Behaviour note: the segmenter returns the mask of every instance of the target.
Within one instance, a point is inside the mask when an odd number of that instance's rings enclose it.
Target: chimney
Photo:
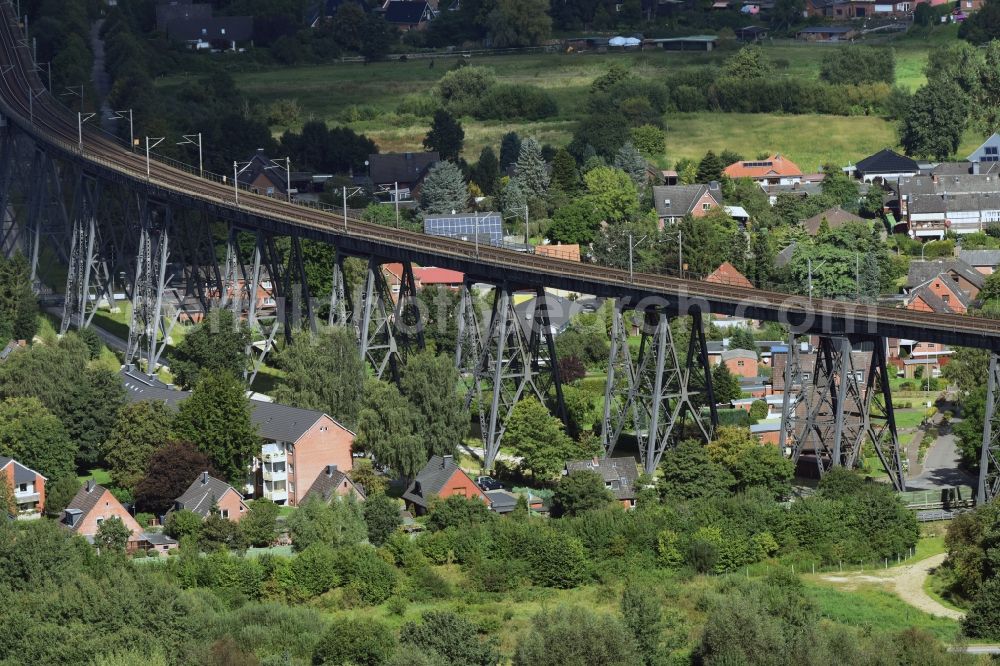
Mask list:
[[[938,184],[938,178],[937,174],[932,174],[932,181],[935,185]]]
[[[719,182],[715,180],[711,180],[709,184],[709,190],[714,191],[720,190],[719,189]]]
[[[337,465],[333,464],[331,464],[326,466],[326,474],[328,477],[332,477],[334,473],[338,470]]]
[[[85,487],[87,492],[89,493],[93,491],[96,485],[94,479],[88,479]]]
[[[443,462],[442,466],[443,468],[448,466],[451,464],[453,464],[454,458],[452,455],[446,455],[441,458],[443,458]]]
[[[599,461],[598,457],[594,456],[591,461],[591,465],[596,468],[597,467],[599,467]]]
[[[201,475],[201,482],[203,485],[208,483],[208,478],[209,476],[207,471],[203,471]]]

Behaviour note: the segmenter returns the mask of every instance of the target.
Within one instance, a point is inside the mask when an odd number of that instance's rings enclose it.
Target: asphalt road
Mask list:
[[[939,488],[966,485],[975,487],[977,481],[969,473],[959,467],[960,457],[956,439],[950,429],[945,433],[940,435],[927,452],[923,465],[923,470],[921,474],[907,480],[907,490],[918,490],[922,489],[931,490]],[[955,418],[952,423],[962,420]]]

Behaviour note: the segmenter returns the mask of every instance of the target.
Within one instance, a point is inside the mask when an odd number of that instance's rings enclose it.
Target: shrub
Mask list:
[[[558,113],[558,107],[554,97],[548,92],[542,89],[522,84],[499,84],[492,87],[475,105],[471,110],[473,117],[482,120],[539,120],[554,116]]]
[[[543,611],[533,618],[530,632],[524,635],[518,642],[513,660],[514,666],[561,666],[565,664],[591,664],[605,666],[628,665],[643,663],[631,632],[614,616],[597,613],[581,606],[564,606],[551,610]]]
[[[355,618],[353,619],[341,619],[334,622],[319,641],[313,653],[312,663],[338,665],[350,663],[359,666],[378,666],[385,663],[389,660],[396,648],[396,641],[390,628],[384,623],[368,618]]]
[[[295,586],[303,592],[308,597],[318,596],[338,585],[340,578],[338,574],[335,554],[329,547],[323,544],[315,543],[308,547],[291,560],[290,570]]]
[[[467,572],[471,581],[479,590],[489,593],[506,593],[516,589],[528,578],[528,567],[523,560],[505,559],[483,559],[471,566]]]
[[[400,642],[408,648],[412,646],[424,652],[438,655],[450,664],[461,664],[471,666],[491,666],[499,662],[499,655],[495,640],[484,641],[479,638],[476,626],[458,614],[442,611],[432,611],[424,614],[420,623],[409,622],[403,625],[400,632]]]
[[[394,593],[398,584],[398,574],[394,568],[369,548],[346,549],[342,556],[344,558],[339,568],[344,580],[348,581],[347,588],[361,602],[368,605],[376,605],[382,603]]]

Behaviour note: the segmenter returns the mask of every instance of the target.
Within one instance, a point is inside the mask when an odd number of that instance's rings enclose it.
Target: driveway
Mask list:
[[[956,440],[951,427],[943,427],[939,426],[941,433],[928,450],[920,474],[912,478],[907,479],[907,490],[934,490],[939,488],[963,485],[976,487],[976,480],[969,473],[959,467],[961,458]],[[952,423],[960,422],[962,420],[955,418]]]

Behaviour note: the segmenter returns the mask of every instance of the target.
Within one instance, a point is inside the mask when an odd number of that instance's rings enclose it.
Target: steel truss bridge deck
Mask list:
[[[23,136],[32,144],[40,178],[60,179],[50,161],[57,160],[89,179],[114,185],[139,197],[140,236],[131,271],[133,321],[130,331],[130,355],[141,337],[148,348],[147,368],[155,366],[159,320],[170,239],[168,232],[173,208],[198,211],[204,220],[226,221],[230,236],[226,278],[215,285],[224,305],[235,277],[236,253],[232,239],[239,230],[256,234],[255,285],[262,260],[274,259],[274,237],[290,236],[306,295],[299,242],[302,238],[325,242],[337,247],[330,323],[355,325],[363,358],[395,374],[396,340],[391,329],[408,315],[402,297],[414,298],[411,264],[439,266],[466,274],[457,358],[474,381],[468,398],[488,387],[494,396],[488,419],[480,403],[489,468],[498,449],[504,420],[514,402],[526,393],[545,394],[539,375],[550,374],[559,397],[559,380],[545,306],[536,309],[532,333],[523,333],[511,306],[512,291],[557,288],[616,300],[603,430],[605,453],[610,454],[623,427],[635,429],[646,472],[653,472],[671,436],[676,437],[687,414],[706,438],[717,421],[714,409],[708,424],[700,414],[698,392],[712,404],[712,390],[702,323],[713,313],[780,322],[789,326],[793,333],[820,335],[822,355],[811,378],[789,357],[785,386],[810,380],[819,399],[802,407],[786,399],[782,442],[789,443],[797,460],[808,437],[818,441],[810,449],[823,466],[855,463],[862,441],[871,438],[896,488],[905,488],[885,366],[885,339],[895,337],[988,349],[993,355],[989,376],[979,501],[991,499],[1000,489],[1000,321],[843,302],[597,266],[390,228],[252,193],[223,178],[135,154],[111,136],[85,126],[78,136],[78,122],[44,89],[9,0],[0,0],[0,140]],[[73,224],[67,301],[79,310],[64,318],[86,326],[91,270],[98,268],[94,245],[100,193],[78,182],[80,206]],[[345,255],[369,259],[365,291],[359,311],[348,317],[340,262]],[[477,321],[469,288],[474,281],[496,285],[490,321]],[[393,304],[379,266],[386,261],[402,262],[409,281],[401,286],[400,304]],[[676,349],[667,320],[690,314],[694,323],[689,349]],[[632,360],[626,344],[628,310],[645,323],[639,357]],[[865,387],[859,383],[850,350],[859,345],[875,350]],[[165,226],[154,228],[150,206],[164,209]],[[42,193],[29,205],[36,216]],[[0,189],[11,177],[0,169]],[[136,303],[144,307],[138,321]]]

